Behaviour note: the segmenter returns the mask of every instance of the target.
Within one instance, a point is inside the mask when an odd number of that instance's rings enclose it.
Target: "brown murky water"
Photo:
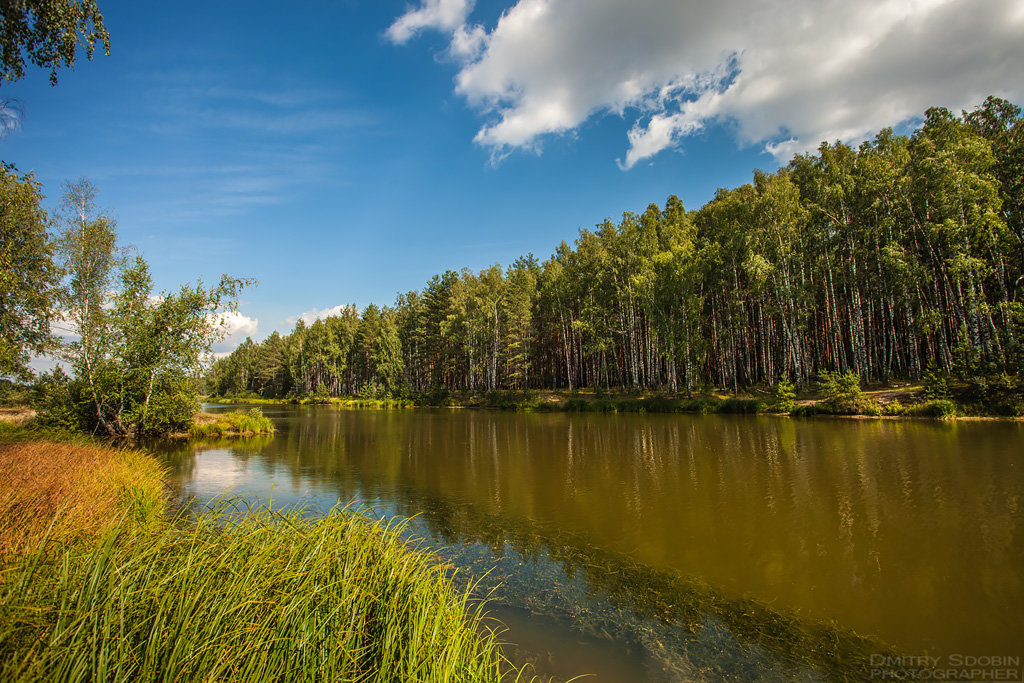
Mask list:
[[[880,662],[882,656],[929,654],[943,666],[961,656],[1024,658],[1024,424],[998,422],[945,424],[923,421],[816,420],[739,416],[521,414],[480,411],[343,411],[325,407],[272,406],[264,410],[278,425],[275,438],[167,447],[166,458],[183,493],[203,502],[226,492],[321,511],[355,500],[376,514],[414,516],[416,531],[467,576],[485,576],[482,588],[493,589],[494,614],[508,626],[509,654],[559,678],[593,672],[596,681],[679,680],[806,680],[879,678],[897,668]]]

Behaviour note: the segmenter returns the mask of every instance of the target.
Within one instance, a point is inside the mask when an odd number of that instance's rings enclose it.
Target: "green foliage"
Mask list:
[[[951,401],[947,399],[932,399],[907,408],[902,414],[925,417],[931,417],[941,419],[948,419],[957,415],[957,409],[955,404]]]
[[[32,387],[21,382],[0,379],[0,407],[18,407],[31,405],[34,398],[32,391]]]
[[[923,379],[924,387],[922,392],[923,396],[929,399],[945,399],[949,398],[950,394],[947,375],[930,369],[924,372]]]
[[[444,407],[452,404],[451,392],[446,385],[433,386],[429,391],[419,394],[415,399],[416,404],[435,407]]]
[[[59,243],[59,253],[68,278],[61,296],[66,317],[79,338],[65,346],[61,353],[74,369],[76,379],[92,402],[86,427],[108,435],[160,434],[187,428],[197,407],[199,375],[214,341],[223,335],[223,312],[235,310],[239,290],[251,282],[223,276],[218,286],[207,288],[199,283],[154,296],[148,266],[140,256],[130,260],[117,246],[116,228],[109,218],[94,213],[95,188],[85,179],[67,187],[64,204],[66,226]]]
[[[860,385],[860,377],[855,371],[848,371],[844,373],[826,371],[819,374],[818,383],[822,396],[822,400],[818,408],[818,412],[826,412],[834,414],[850,414],[881,415],[881,409],[876,403],[862,395]]]
[[[73,68],[79,48],[84,49],[87,58],[92,60],[97,42],[102,45],[105,54],[109,54],[110,45],[108,33],[95,0],[25,0],[18,2],[3,2],[0,26],[0,82],[16,81],[24,77],[26,61],[37,66],[50,70],[50,83],[56,85],[58,68]]]
[[[754,398],[745,398],[731,397],[718,404],[716,412],[727,414],[754,414],[765,411],[766,405],[762,400]]]
[[[1024,377],[1003,373],[999,374],[972,376],[963,381],[951,384],[950,392],[954,400],[965,408],[969,414],[987,414],[1010,417],[1024,415]]]
[[[33,405],[38,411],[37,421],[41,426],[70,430],[85,430],[89,422],[90,399],[82,394],[85,390],[84,383],[72,379],[58,365],[52,372],[44,373],[37,378],[33,386]]]
[[[272,422],[264,416],[261,409],[253,406],[248,412],[235,411],[206,416],[212,420],[201,423],[192,424],[188,430],[189,436],[193,438],[216,438],[273,434],[275,430]]]
[[[844,373],[825,371],[819,374],[818,384],[824,400],[828,403],[836,403],[853,402],[861,397],[860,375],[853,371],[848,371]]]
[[[594,390],[599,401],[611,390],[641,402],[606,401],[601,410],[651,410],[641,398],[653,391],[690,395],[724,389],[736,397],[751,387],[777,383],[769,406],[782,413],[794,408],[795,394],[825,372],[826,398],[821,412],[876,414],[882,409],[859,393],[846,369],[864,381],[919,380],[924,370],[959,380],[1024,372],[1024,159],[1024,127],[1019,107],[991,97],[975,111],[957,116],[942,108],[929,109],[920,128],[907,137],[886,129],[858,148],[825,142],[814,154],[799,155],[776,173],[755,172],[751,183],[722,191],[697,211],[687,211],[676,196],[581,231],[573,243],[562,242],[543,263],[530,254],[511,265],[436,274],[420,290],[400,294],[392,307],[367,306],[360,316],[353,306],[308,325],[301,320],[289,335],[246,344],[214,367],[209,383],[220,396],[307,397],[324,388],[331,397],[352,396],[367,384],[390,394],[430,395],[439,386],[467,395],[535,389]]]
[[[40,187],[31,174],[19,174],[13,168],[0,164],[0,377],[9,376],[24,380],[31,376],[28,364],[30,354],[40,354],[50,349],[54,341],[49,329],[61,271],[53,262],[53,244],[48,233],[50,219],[42,208]]]
[[[790,416],[795,417],[811,417],[820,413],[821,411],[818,404],[802,404],[794,406],[790,412]]]
[[[796,392],[794,387],[787,377],[781,377],[774,387],[771,404],[771,408],[772,412],[789,413],[795,407]]]

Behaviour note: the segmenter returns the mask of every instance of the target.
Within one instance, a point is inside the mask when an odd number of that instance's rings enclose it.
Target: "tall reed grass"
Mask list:
[[[409,550],[395,525],[388,528],[340,509],[319,520],[263,510],[232,518],[220,510],[154,528],[135,525],[125,517],[102,533],[97,543],[68,543],[23,554],[4,572],[0,595],[0,681],[390,681],[485,682],[501,680],[503,667],[495,636],[485,627],[480,605],[471,603],[469,590],[457,590],[435,559]]]
[[[137,450],[121,450],[82,441],[65,443],[52,441],[0,442],[0,557],[37,544],[45,534],[52,541],[95,536],[119,516],[126,515],[135,523],[151,523],[164,517],[167,500],[162,468],[150,455]]]
[[[247,412],[235,411],[217,414],[205,413],[198,413],[195,417],[195,422],[190,429],[189,436],[193,438],[218,438],[228,436],[274,434],[274,427],[272,422],[262,414],[262,410],[258,408],[252,408]]]

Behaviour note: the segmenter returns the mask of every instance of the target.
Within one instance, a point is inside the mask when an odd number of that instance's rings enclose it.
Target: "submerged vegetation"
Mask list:
[[[725,390],[735,396],[761,388],[791,386],[767,402],[777,409],[812,411],[793,402],[792,391],[811,392],[820,383],[839,383],[813,412],[875,413],[872,402],[843,388],[855,379],[861,384],[921,383],[932,375],[959,389],[927,400],[952,401],[959,413],[1024,413],[1024,393],[1019,380],[1024,364],[1024,204],[1019,168],[1024,152],[1024,125],[1019,106],[991,97],[976,109],[958,116],[943,108],[929,109],[920,128],[907,137],[886,129],[858,148],[823,142],[817,154],[799,155],[777,173],[756,172],[752,184],[721,190],[702,208],[688,212],[677,197],[580,232],[574,246],[563,242],[547,261],[521,257],[510,267],[436,274],[421,291],[401,294],[392,307],[349,308],[308,325],[301,321],[286,337],[275,333],[258,345],[250,340],[215,365],[207,381],[209,393],[224,397],[405,399],[437,405],[456,393],[591,389],[622,394],[658,392],[689,397]],[[948,414],[948,404],[933,404],[910,411]]]
[[[524,607],[534,614],[553,618],[572,613],[575,628],[582,633],[648,651],[666,680],[800,680],[811,671],[833,681],[863,681],[870,677],[872,655],[898,653],[894,648],[877,638],[867,637],[831,623],[812,620],[756,600],[731,595],[696,579],[651,567],[624,555],[603,551],[582,538],[521,518],[510,524],[508,519],[483,513],[473,505],[412,492],[411,508],[421,512],[445,542],[444,554],[463,564],[479,565],[494,604]],[[538,588],[531,573],[551,562],[560,565],[559,578]],[[699,652],[699,665],[682,653]]]
[[[377,523],[340,508],[319,519],[261,509],[237,515],[227,503],[195,515],[166,516],[167,496],[156,461],[147,454],[88,443],[18,442],[0,443],[0,559],[0,678],[6,681],[83,680],[135,681],[162,680],[222,680],[245,681],[341,680],[497,681],[511,669],[501,658],[495,634],[484,621],[484,603],[471,601],[471,586],[458,590],[435,557],[408,548],[401,525]]]

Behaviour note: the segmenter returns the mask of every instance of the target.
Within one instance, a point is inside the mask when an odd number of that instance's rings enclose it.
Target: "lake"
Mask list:
[[[936,657],[939,668],[972,656],[1011,669],[1024,650],[1024,423],[801,419],[761,416],[518,413],[460,410],[340,410],[332,407],[266,406],[278,430],[273,438],[165,445],[160,448],[180,492],[202,504],[226,493],[279,506],[303,506],[313,515],[350,502],[372,515],[411,518],[411,529],[491,599],[491,613],[508,626],[506,653],[559,680],[590,672],[587,681],[768,680],[857,680],[914,668],[918,654]]]

